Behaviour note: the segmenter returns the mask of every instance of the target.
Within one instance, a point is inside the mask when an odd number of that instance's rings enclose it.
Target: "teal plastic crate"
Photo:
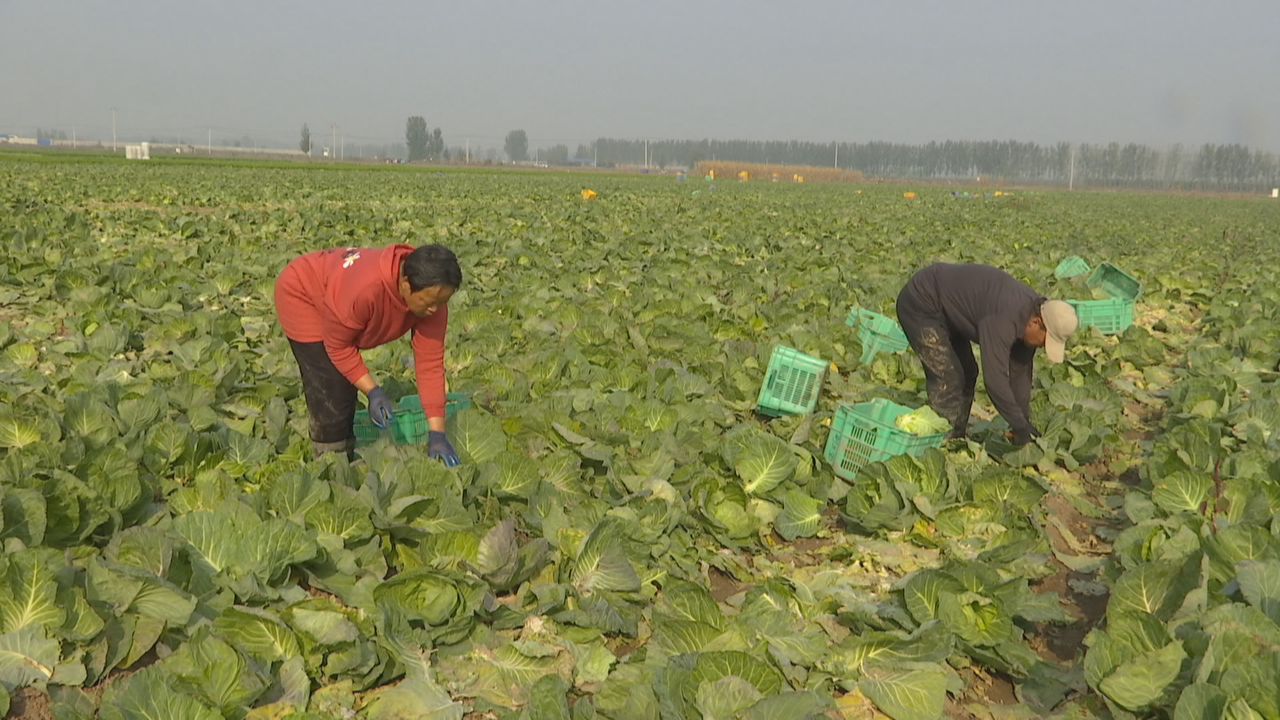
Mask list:
[[[824,451],[824,457],[831,464],[836,475],[844,480],[853,480],[861,469],[870,463],[883,461],[900,454],[919,455],[928,449],[942,446],[946,433],[918,436],[898,429],[893,423],[899,416],[914,411],[910,408],[879,397],[870,401],[853,405],[841,405],[837,409]]]
[[[775,416],[811,413],[816,405],[828,364],[825,360],[805,354],[788,347],[779,345],[774,348],[758,398],[757,409],[761,414]]]
[[[902,352],[910,347],[909,341],[898,322],[886,316],[867,310],[854,307],[846,317],[846,324],[857,328],[863,351],[859,361],[868,365],[878,352]]]
[[[1083,259],[1077,256],[1070,256],[1061,261],[1055,269],[1054,273],[1056,278],[1065,279],[1079,276],[1090,272],[1092,267]]]
[[[1103,290],[1111,299],[1121,299],[1136,302],[1141,295],[1142,285],[1136,278],[1110,263],[1101,263],[1094,271],[1087,282],[1088,287]]]
[[[397,444],[415,444],[424,442],[428,438],[429,428],[428,421],[421,404],[420,397],[416,394],[401,398],[396,404],[395,414],[390,428],[384,430],[377,427],[371,421],[368,410],[360,410],[355,413],[354,430],[357,447],[366,447],[389,435],[390,439]],[[456,412],[471,406],[469,393],[446,393],[446,419]]]
[[[1133,324],[1135,302],[1121,298],[1113,298],[1105,300],[1085,301],[1066,301],[1075,308],[1080,326],[1097,328],[1102,334],[1112,335],[1121,333]]]

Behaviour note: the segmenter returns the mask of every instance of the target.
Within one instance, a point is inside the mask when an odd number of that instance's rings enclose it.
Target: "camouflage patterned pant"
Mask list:
[[[951,333],[944,318],[906,287],[897,298],[897,310],[899,321],[913,349],[922,362],[926,377],[929,405],[941,416],[951,422],[952,430],[947,438],[961,438],[966,434],[979,373],[979,369],[970,341]]]

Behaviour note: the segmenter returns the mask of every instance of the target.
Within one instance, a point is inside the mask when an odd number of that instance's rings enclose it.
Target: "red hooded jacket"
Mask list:
[[[415,372],[422,406],[427,417],[445,416],[444,342],[448,318],[447,305],[424,319],[411,313],[397,289],[402,259],[415,248],[400,243],[384,248],[340,248],[317,251],[294,258],[282,271],[275,286],[276,313],[287,338],[299,342],[322,342],[337,369],[353,384],[369,372],[359,352],[393,341],[412,329]]]

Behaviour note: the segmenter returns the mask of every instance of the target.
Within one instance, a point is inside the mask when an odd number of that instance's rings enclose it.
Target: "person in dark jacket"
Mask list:
[[[986,391],[998,411],[1009,424],[1014,444],[1023,445],[1040,434],[1029,417],[1033,359],[1037,348],[1043,347],[1050,362],[1061,363],[1064,359],[1066,340],[1077,330],[1078,320],[1074,307],[1060,300],[1049,300],[1004,271],[987,265],[937,263],[919,270],[902,289],[897,300],[898,320],[925,369],[930,407],[953,424],[948,439],[966,436],[979,370],[971,344],[979,343]]]

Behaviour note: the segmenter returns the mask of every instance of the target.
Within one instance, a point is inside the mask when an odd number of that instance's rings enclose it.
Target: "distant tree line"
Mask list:
[[[518,129],[508,133],[504,142],[504,149],[509,159],[513,162],[522,162],[527,160],[528,156],[528,146],[527,135],[523,129]]]
[[[784,165],[803,165],[859,171],[869,177],[938,180],[969,180],[986,177],[998,182],[1114,188],[1193,189],[1228,191],[1267,191],[1280,185],[1280,158],[1275,154],[1236,145],[1206,144],[1193,151],[1176,144],[1161,151],[1141,144],[1058,144],[1046,146],[1019,141],[950,141],[913,145],[879,142],[857,143],[821,143],[790,141],[653,141],[600,138],[591,149],[599,166],[646,165],[657,168],[674,166],[691,167],[701,160],[717,160]]]
[[[428,132],[426,120],[421,116],[413,116],[408,119],[406,127],[406,143],[408,151],[408,160],[412,162],[425,160],[430,161],[448,161],[449,155],[444,143],[441,129],[438,127]]]
[[[993,182],[1109,188],[1212,190],[1234,192],[1265,192],[1280,186],[1280,155],[1251,148],[1238,144],[1206,144],[1192,150],[1178,143],[1161,150],[1133,143],[1043,145],[1016,141],[948,141],[914,145],[880,142],[856,143],[824,143],[788,141],[702,140],[636,140],[605,138],[577,146],[572,153],[567,145],[559,144],[530,153],[528,137],[523,129],[508,132],[502,149],[510,162],[533,161],[550,165],[644,165],[655,168],[692,167],[705,160],[778,165],[825,167],[859,172],[870,178],[958,181],[987,178]],[[429,130],[424,116],[412,116],[407,120],[405,143],[360,143],[358,155],[435,162],[463,161],[491,164],[501,161],[495,148],[447,147],[440,127]],[[151,136],[152,144],[200,144],[208,139]],[[239,139],[219,138],[219,146],[258,147],[256,140],[246,134]],[[302,125],[298,146],[306,154],[316,147],[307,124]],[[37,128],[37,140],[68,140],[64,130]]]

